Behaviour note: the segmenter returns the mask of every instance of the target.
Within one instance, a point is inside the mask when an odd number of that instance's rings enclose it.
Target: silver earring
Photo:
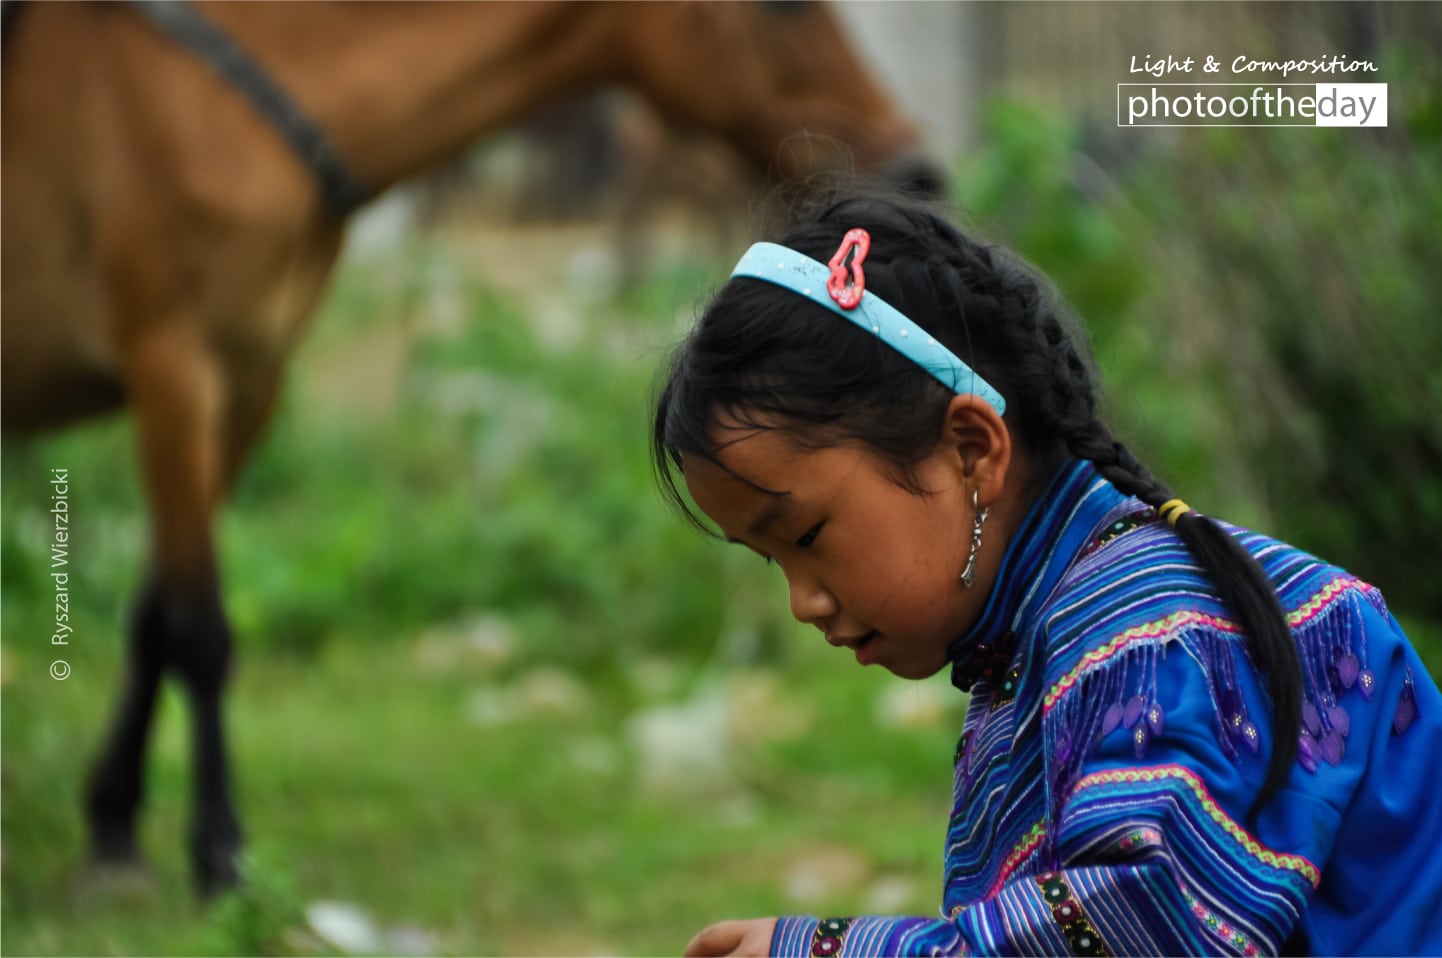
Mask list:
[[[984,509],[979,507],[978,490],[973,489],[974,522],[970,549],[967,562],[959,577],[966,588],[970,588],[975,578],[975,569],[977,556],[981,543],[983,525],[989,516],[989,507]]]

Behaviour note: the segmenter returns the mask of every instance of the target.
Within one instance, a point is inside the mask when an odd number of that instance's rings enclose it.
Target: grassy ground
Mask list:
[[[4,949],[7,954],[286,954],[330,951],[308,926],[307,909],[320,901],[348,901],[363,910],[378,931],[375,950],[475,954],[663,954],[676,952],[699,926],[718,917],[802,910],[933,910],[948,783],[947,760],[959,716],[916,688],[900,702],[914,727],[903,731],[876,721],[890,683],[824,656],[790,670],[736,673],[714,691],[720,707],[676,663],[649,659],[631,684],[550,668],[506,669],[471,643],[432,638],[429,643],[335,643],[307,662],[267,654],[248,656],[230,701],[241,805],[252,840],[249,887],[207,909],[189,899],[180,842],[186,823],[187,747],[180,697],[166,698],[153,754],[144,841],[152,862],[148,880],[98,880],[81,872],[82,833],[76,812],[84,762],[99,732],[116,658],[112,650],[86,654],[63,686],[51,680],[32,655],[7,662]],[[639,726],[658,717],[646,701],[690,709],[671,717],[695,756],[664,754]]]

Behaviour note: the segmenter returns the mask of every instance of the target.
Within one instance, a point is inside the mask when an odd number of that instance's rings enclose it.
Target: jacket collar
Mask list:
[[[1056,584],[1088,542],[1101,520],[1124,498],[1088,461],[1069,458],[1050,480],[1045,492],[1038,497],[1009,543],[995,585],[979,620],[947,649],[952,665],[952,683],[965,692],[978,682],[991,683],[1013,658],[1016,635],[1028,639],[1037,626],[1038,613]]]

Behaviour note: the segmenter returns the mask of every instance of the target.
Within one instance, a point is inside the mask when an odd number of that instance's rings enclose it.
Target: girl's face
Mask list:
[[[696,455],[683,457],[684,480],[695,503],[729,538],[779,565],[788,582],[792,615],[800,622],[814,624],[833,646],[851,648],[860,664],[879,663],[902,678],[925,678],[947,665],[946,648],[978,618],[992,581],[983,568],[973,588],[965,589],[958,578],[968,558],[973,520],[971,493],[960,458],[944,445],[918,467],[917,478],[926,495],[917,495],[898,485],[884,460],[858,443],[811,450],[798,445],[784,431],[722,426],[714,437],[722,467]]]

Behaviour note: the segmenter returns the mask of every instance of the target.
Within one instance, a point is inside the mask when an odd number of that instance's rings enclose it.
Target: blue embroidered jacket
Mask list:
[[[1073,461],[1059,473],[1017,532],[982,620],[952,647],[954,684],[973,693],[955,759],[953,811],[947,833],[942,917],[782,918],[771,945],[777,955],[1110,954],[1271,954],[1282,950],[1328,954],[1442,954],[1442,697],[1374,587],[1291,547],[1243,529],[1232,530],[1273,579],[1306,672],[1299,757],[1285,788],[1262,810],[1254,833],[1245,816],[1260,788],[1270,747],[1271,708],[1230,615],[1174,530],[1137,500],[1124,497],[1086,462]]]

